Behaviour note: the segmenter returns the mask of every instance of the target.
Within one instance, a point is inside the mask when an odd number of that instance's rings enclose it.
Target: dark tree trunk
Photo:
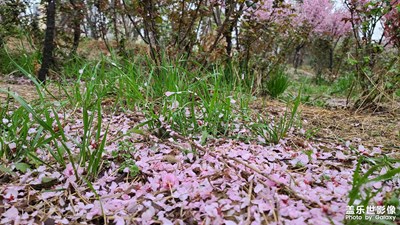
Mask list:
[[[329,46],[329,70],[331,74],[334,74],[335,58],[335,50],[340,40],[340,36],[336,41],[331,40]]]
[[[109,28],[107,24],[106,11],[107,11],[109,6],[108,4],[109,2],[108,1],[100,0],[96,0],[95,2],[95,6],[97,10],[97,12],[95,15],[96,20],[98,25],[99,30],[98,31],[100,35],[100,37],[105,45],[109,53],[111,53],[111,49],[112,50],[107,37],[108,32],[108,28]]]
[[[112,15],[111,20],[112,20],[114,36],[117,46],[117,47],[120,51],[119,41],[120,43],[119,36],[118,21],[117,14],[117,10],[116,12],[118,5],[116,0],[114,0],[112,3]]]
[[[55,4],[55,0],[48,0],[48,4],[46,13],[47,17],[46,26],[45,39],[44,41],[42,62],[41,67],[38,73],[38,78],[40,82],[45,83],[47,74],[48,74],[49,68],[53,61],[54,40],[55,32],[55,15],[56,9]]]
[[[230,21],[230,17],[233,13],[234,9],[234,5],[235,3],[231,1],[226,1],[226,8],[225,15],[228,17],[226,18],[228,21],[228,25],[223,33],[225,37],[226,45],[226,59],[225,63],[226,63],[225,73],[225,77],[228,82],[232,81],[233,76],[232,73],[232,35],[235,24],[235,21]]]
[[[213,42],[213,43],[205,55],[207,55],[215,50],[222,37],[226,38],[225,34],[227,33],[227,30],[230,30],[231,35],[234,28],[235,23],[236,25],[241,15],[243,15],[245,3],[244,2],[239,5],[237,12],[232,9],[233,10],[226,11],[225,16],[226,17],[223,23],[219,24],[221,23],[218,18],[220,16],[214,16],[215,21],[219,27],[217,29],[217,33]],[[201,61],[202,66],[202,70],[206,68],[207,61],[207,57],[202,57]],[[231,52],[232,48],[232,43],[231,43],[229,47],[227,45],[227,52]],[[229,37],[227,41],[232,42],[231,38],[229,40]]]
[[[0,36],[0,48],[3,48],[4,44],[4,39],[1,33]]]
[[[162,55],[158,33],[158,31],[155,20],[156,20],[156,8],[153,1],[151,0],[147,0],[149,1],[143,1],[144,10],[145,14],[143,17],[145,36],[149,43],[150,53],[153,60],[154,60],[157,65],[161,65],[161,55]]]
[[[301,51],[305,45],[305,43],[304,42],[300,43],[300,44],[296,46],[295,51],[293,63],[293,65],[294,66],[296,73],[298,68],[301,64],[302,60],[302,56]]]
[[[330,46],[329,49],[329,63],[328,68],[330,73],[333,73],[334,59],[334,51],[333,47]]]
[[[229,60],[229,62],[232,56],[232,34],[234,26],[232,23],[228,28],[228,30],[225,35],[226,43],[227,43],[226,48],[226,53]]]
[[[70,2],[72,5],[74,10],[73,27],[74,32],[73,39],[73,43],[70,55],[71,56],[75,55],[77,50],[79,46],[80,39],[81,33],[81,22],[83,18],[82,10],[83,6],[83,2],[80,0],[70,0]]]
[[[119,0],[113,0],[112,5],[112,15],[111,20],[112,20],[114,36],[116,44],[117,44],[118,53],[121,55],[126,55],[125,46],[125,38],[124,33],[120,32],[118,25],[119,24],[118,19],[118,14],[117,10],[119,9]]]
[[[36,46],[40,46],[40,45],[42,42],[43,41],[41,29],[40,31],[39,26],[39,21],[38,14],[35,14],[32,19],[31,26],[31,31],[33,39],[33,44]]]
[[[224,30],[224,34],[226,42],[226,50],[227,58],[228,62],[230,62],[232,51],[232,34],[234,26],[234,21],[231,22],[228,22],[228,26],[226,30],[225,32]],[[227,1],[226,9],[225,14],[228,17],[226,18],[228,21],[231,19],[229,18],[232,14],[234,9],[233,5],[234,3],[230,1]]]

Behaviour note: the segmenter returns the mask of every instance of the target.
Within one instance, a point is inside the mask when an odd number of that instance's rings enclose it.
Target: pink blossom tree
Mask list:
[[[329,0],[305,0],[296,4],[295,7],[297,14],[294,21],[296,24],[298,30],[303,33],[303,40],[296,48],[294,63],[296,69],[300,63],[300,51],[304,48],[307,43],[316,39],[321,39],[329,43],[329,69],[332,73],[333,68],[334,52],[339,42],[340,38],[350,33],[351,29],[351,24],[344,19],[348,17],[348,11],[335,6],[333,2]]]
[[[263,79],[269,76],[270,72],[285,61],[287,53],[290,52],[297,41],[297,34],[294,33],[292,22],[294,15],[294,10],[289,2],[281,0],[268,0],[252,1],[245,1],[247,8],[240,20],[237,34],[238,40],[238,49],[241,67],[240,68],[242,74],[248,74],[255,70],[261,71],[256,79],[257,88],[261,84]]]

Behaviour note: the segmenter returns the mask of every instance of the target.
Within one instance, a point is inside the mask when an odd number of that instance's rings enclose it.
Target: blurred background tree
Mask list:
[[[344,74],[352,73],[358,79],[353,86],[359,86],[363,91],[357,104],[362,107],[365,103],[378,101],[388,94],[398,83],[398,74],[392,70],[398,62],[400,41],[399,28],[399,0],[345,0],[341,1],[319,0],[170,0],[155,1],[132,0],[56,0],[53,65],[49,67],[56,72],[64,70],[62,65],[78,58],[87,59],[94,59],[101,53],[108,55],[112,54],[125,59],[146,56],[159,66],[167,61],[191,70],[212,70],[215,65],[224,65],[226,80],[232,80],[238,73],[255,93],[260,93],[261,87],[278,68],[292,66],[296,72],[298,68],[312,68],[316,81],[321,80],[333,81]],[[0,46],[8,42],[8,47],[15,45],[16,40],[26,40],[30,51],[39,52],[32,61],[40,67],[45,61],[41,52],[45,38],[47,1],[23,0],[11,0],[0,3]],[[384,31],[379,32],[380,26]]]

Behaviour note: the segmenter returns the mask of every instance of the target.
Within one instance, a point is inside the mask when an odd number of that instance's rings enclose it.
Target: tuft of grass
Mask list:
[[[279,68],[273,71],[271,75],[267,81],[265,81],[265,90],[271,97],[276,98],[284,93],[289,86],[290,85],[289,78],[285,71],[284,67],[279,67]]]
[[[218,136],[225,135],[231,130],[233,122],[237,117],[234,110],[248,107],[249,100],[248,93],[244,89],[240,87],[238,82],[233,84],[228,82],[224,74],[223,67],[216,67],[214,71],[208,72],[201,76],[193,71],[189,71],[180,67],[165,63],[160,70],[160,74],[157,76],[151,72],[147,82],[152,84],[146,86],[146,93],[143,94],[147,100],[146,106],[149,112],[147,114],[149,117],[151,129],[158,130],[163,126],[167,126],[173,130],[179,132],[184,135],[196,135],[204,132],[214,137]]]
[[[294,80],[292,85],[288,88],[289,92],[284,98],[290,98],[292,93],[298,92],[301,86],[302,98],[302,102],[305,104],[323,107],[327,106],[327,100],[337,98],[345,98],[349,97],[350,99],[358,95],[359,89],[353,74],[347,74],[340,77],[332,83],[322,82],[316,83],[313,78],[305,76],[301,76],[296,80]],[[351,91],[350,96],[348,95]]]
[[[102,113],[106,106],[110,111],[132,109],[144,111],[149,120],[144,125],[151,133],[156,132],[163,134],[162,129],[169,128],[184,135],[203,135],[215,137],[228,134],[241,115],[235,112],[248,108],[250,98],[249,91],[238,82],[241,78],[233,69],[231,79],[227,80],[223,68],[216,66],[213,71],[207,71],[201,75],[194,71],[190,71],[165,60],[162,65],[158,67],[145,59],[138,59],[134,63],[105,57],[96,62],[80,61],[76,64],[65,63],[64,71],[69,73],[60,83],[56,83],[59,91],[65,98],[61,101],[44,86],[38,83],[30,73],[13,60],[15,66],[35,83],[39,99],[36,103],[32,105],[16,94],[2,90],[7,93],[19,103],[20,107],[9,116],[7,107],[0,111],[1,119],[12,120],[12,129],[6,129],[5,125],[0,126],[2,134],[9,132],[0,141],[1,146],[7,146],[11,142],[28,148],[19,148],[21,152],[11,154],[11,149],[2,147],[1,155],[6,155],[7,160],[21,160],[27,155],[33,158],[38,157],[33,150],[47,151],[52,157],[54,161],[63,166],[71,162],[75,169],[79,167],[85,168],[88,180],[94,179],[104,163],[102,157],[106,143],[107,132],[108,126],[102,123]],[[80,140],[74,140],[65,133],[63,129],[64,123],[62,118],[71,111],[80,113],[83,125],[83,132]],[[31,127],[35,128],[37,132],[35,138],[27,138],[28,132]],[[71,144],[78,148],[78,152],[72,151]],[[135,164],[131,162],[127,166],[133,169]],[[111,104],[104,104],[108,99],[112,99]],[[27,143],[28,139],[34,142]]]
[[[74,168],[83,167],[86,171],[85,179],[90,180],[95,179],[104,163],[102,156],[107,143],[108,125],[103,123],[102,114],[106,111],[111,112],[129,110],[143,111],[148,120],[131,131],[143,133],[142,129],[163,138],[168,136],[167,130],[177,131],[183,135],[198,138],[204,141],[209,137],[232,136],[232,130],[237,129],[243,123],[251,123],[251,119],[246,114],[253,90],[249,87],[254,80],[250,77],[244,77],[233,67],[228,71],[222,66],[215,65],[211,70],[206,70],[200,74],[196,71],[190,70],[163,59],[162,65],[157,65],[145,58],[138,58],[133,61],[118,60],[114,57],[104,57],[95,62],[76,59],[78,64],[68,63],[64,64],[64,73],[68,73],[60,83],[56,83],[60,92],[63,96],[63,100],[57,99],[47,87],[40,84],[23,68],[14,62],[17,68],[35,83],[39,97],[37,104],[31,105],[20,97],[9,93],[11,97],[15,98],[20,106],[13,114],[16,126],[28,122],[27,114],[32,118],[23,131],[34,126],[38,133],[33,143],[22,142],[27,138],[23,136],[17,136],[17,129],[11,130],[7,140],[0,138],[0,144],[4,146],[11,141],[18,141],[19,146],[25,145],[29,148],[24,152],[19,153],[18,157],[23,158],[27,155],[33,158],[37,156],[32,149],[39,149],[43,151],[47,151],[57,163],[63,166],[71,162]],[[286,136],[294,123],[300,102],[301,97],[300,93],[289,105],[283,117],[273,122],[269,119],[260,117],[251,127],[252,132],[265,138],[268,142],[275,143]],[[63,129],[64,123],[62,118],[71,111],[78,112],[82,120],[83,130],[80,140],[74,140],[65,133]],[[282,77],[274,80],[283,91],[287,88],[288,79],[282,69],[277,76],[283,76],[283,84],[279,81]],[[134,162],[130,162],[121,166],[130,169],[133,174],[137,172]],[[7,155],[7,159],[16,160],[10,154],[10,148],[0,154]],[[0,111],[0,115],[12,119],[9,115]],[[76,148],[80,151],[72,151],[71,144]]]
[[[288,102],[284,115],[272,123],[267,119],[260,115],[255,123],[247,127],[254,132],[253,133],[257,135],[263,139],[268,143],[272,143],[276,144],[287,135],[288,131],[293,127],[301,100],[301,92],[299,92],[297,96],[292,103]]]
[[[14,74],[23,76],[20,71],[18,67],[22,68],[32,74],[35,70],[35,66],[39,63],[41,57],[41,53],[39,51],[29,52],[25,49],[21,49],[18,53],[10,53],[8,49],[4,48],[0,48],[0,75]],[[18,64],[17,68],[16,64]]]
[[[0,132],[6,133],[0,140],[3,146],[9,145],[0,151],[1,155],[6,155],[8,160],[12,161],[24,159],[27,156],[50,166],[52,166],[37,157],[36,151],[47,151],[57,163],[65,168],[67,159],[72,165],[78,180],[77,166],[86,166],[87,174],[87,178],[94,179],[99,173],[102,163],[102,155],[105,149],[108,126],[103,134],[101,101],[105,91],[101,87],[101,81],[93,74],[89,82],[85,82],[83,88],[84,90],[82,94],[75,92],[75,99],[80,105],[82,109],[83,123],[83,135],[80,142],[64,133],[63,122],[59,116],[68,113],[64,103],[59,101],[46,87],[38,83],[36,79],[27,71],[14,62],[21,72],[32,80],[36,86],[39,97],[38,104],[32,105],[16,94],[7,90],[0,89],[0,91],[6,93],[10,96],[15,99],[19,106],[16,110],[12,111],[10,116],[2,111],[0,120],[5,121],[11,119],[13,124],[7,129],[1,126]],[[80,148],[78,155],[72,151],[67,143],[72,143]],[[16,144],[20,145],[19,151],[17,155],[12,151]],[[30,128],[36,128],[31,135]],[[5,112],[10,112],[6,107]],[[31,140],[29,143],[25,140]],[[51,95],[50,99],[47,95]],[[10,148],[10,143],[13,143]]]
[[[333,84],[330,89],[330,95],[346,96],[352,85],[355,80],[355,79],[354,75],[350,74],[345,74],[347,75],[341,76],[333,83]]]
[[[27,156],[32,151],[36,148],[40,148],[50,140],[43,135],[43,129],[35,129],[30,117],[23,108],[17,108],[11,113],[13,106],[9,100],[13,97],[9,92],[8,95],[7,101],[0,109],[0,157],[12,160],[18,161],[22,159]],[[35,136],[32,138],[30,133],[36,132]],[[7,93],[7,90],[0,90],[1,91]]]

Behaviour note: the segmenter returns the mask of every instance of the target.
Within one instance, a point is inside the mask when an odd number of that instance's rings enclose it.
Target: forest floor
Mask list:
[[[328,100],[327,107],[321,107],[302,104],[300,108],[303,128],[313,133],[312,139],[316,141],[341,144],[345,141],[350,141],[370,147],[380,147],[384,149],[390,150],[394,148],[400,149],[400,118],[398,109],[387,105],[385,112],[356,112],[350,109],[344,109],[345,100],[338,98],[332,98]],[[22,97],[29,102],[38,98],[36,87],[31,82],[25,78],[9,77],[0,81],[0,89],[10,90],[17,93]],[[272,99],[259,99],[250,106],[257,113],[278,115],[284,111],[286,106],[283,102]],[[60,96],[59,91],[55,85],[50,85],[49,89],[51,89],[55,96]],[[4,93],[0,93],[0,97],[1,101],[5,101],[8,96]]]
[[[301,105],[299,125],[277,144],[262,144],[255,142],[244,142],[227,138],[209,138],[203,143],[182,136],[172,131],[166,139],[150,133],[132,134],[116,143],[112,141],[145,119],[140,112],[109,112],[102,115],[104,121],[109,122],[106,151],[103,157],[106,161],[99,176],[93,179],[90,185],[78,178],[87,172],[82,168],[77,168],[77,175],[69,162],[65,168],[61,168],[46,151],[37,151],[38,156],[48,160],[51,167],[41,166],[24,172],[15,170],[11,175],[0,171],[0,224],[18,224],[41,223],[48,224],[257,224],[343,224],[348,209],[349,193],[354,187],[353,175],[360,155],[367,157],[371,163],[361,162],[360,173],[364,174],[384,156],[395,160],[391,167],[400,168],[400,116],[394,112],[374,113],[356,113],[346,109],[333,109]],[[391,199],[399,199],[400,181],[381,179],[389,169],[381,168],[367,177],[371,182],[355,190],[362,192],[362,188],[367,188],[370,193],[375,193],[369,203],[378,206],[392,206]],[[36,88],[24,79],[4,79],[0,84],[0,88],[13,90],[30,102],[37,98]],[[259,99],[251,103],[254,114],[283,115],[287,106],[278,100]],[[65,132],[72,137],[79,139],[82,133],[82,115],[72,109],[63,119]],[[398,200],[394,205],[399,213],[387,211],[386,220],[377,219],[392,224],[400,223]],[[136,174],[126,169],[121,169],[131,158],[138,170]],[[75,152],[80,150],[71,142],[69,148]],[[0,93],[0,101],[4,102],[8,96]],[[99,144],[93,143],[93,150]],[[10,163],[10,168],[16,167]]]

